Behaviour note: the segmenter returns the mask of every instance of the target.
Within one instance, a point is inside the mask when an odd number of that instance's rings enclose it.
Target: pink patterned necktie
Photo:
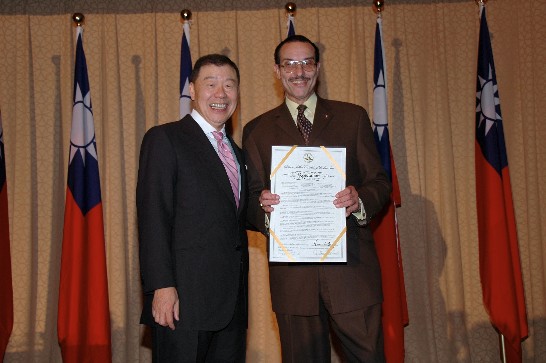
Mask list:
[[[298,111],[297,118],[297,124],[300,131],[304,139],[305,143],[305,145],[308,145],[309,137],[311,133],[312,127],[312,125],[310,121],[305,117],[304,112],[307,107],[308,106],[306,106],[302,104],[297,107]]]
[[[239,189],[238,170],[231,150],[227,144],[223,142],[223,133],[218,131],[213,131],[213,135],[217,142],[219,156],[223,164],[229,179],[234,196],[237,207],[239,206]]]

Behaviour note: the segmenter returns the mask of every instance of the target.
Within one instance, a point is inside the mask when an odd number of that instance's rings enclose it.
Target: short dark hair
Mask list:
[[[282,46],[288,43],[296,42],[300,42],[307,43],[313,46],[313,47],[315,51],[315,57],[314,59],[317,64],[319,61],[319,50],[317,46],[310,40],[306,37],[302,35],[293,35],[286,38],[278,44],[275,50],[274,54],[275,64],[280,64],[280,50]]]
[[[191,73],[189,78],[189,82],[194,83],[198,77],[201,67],[208,65],[222,66],[227,65],[231,67],[235,70],[237,78],[237,83],[240,84],[240,75],[239,70],[237,66],[231,59],[224,55],[220,54],[209,54],[201,57],[196,61],[194,65]]]

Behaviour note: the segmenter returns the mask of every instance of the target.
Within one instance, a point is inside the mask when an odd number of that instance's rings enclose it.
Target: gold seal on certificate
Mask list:
[[[336,194],[345,188],[345,182],[346,148],[309,147],[305,146],[272,146],[271,192],[280,196],[280,202],[270,216],[269,258],[271,262],[347,262],[346,243],[346,227],[345,208],[336,208],[333,203]]]

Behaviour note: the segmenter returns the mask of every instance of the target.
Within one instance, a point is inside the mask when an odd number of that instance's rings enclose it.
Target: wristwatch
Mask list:
[[[366,219],[367,215],[362,201],[360,197],[359,200],[359,209],[351,213],[355,216],[355,217],[359,223],[359,224],[364,225],[367,223]]]

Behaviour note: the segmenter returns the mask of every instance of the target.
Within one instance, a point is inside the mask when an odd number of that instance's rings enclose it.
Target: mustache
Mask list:
[[[307,77],[303,75],[300,76],[292,77],[289,78],[289,81],[295,81],[300,80],[309,81],[310,79],[310,77]]]

